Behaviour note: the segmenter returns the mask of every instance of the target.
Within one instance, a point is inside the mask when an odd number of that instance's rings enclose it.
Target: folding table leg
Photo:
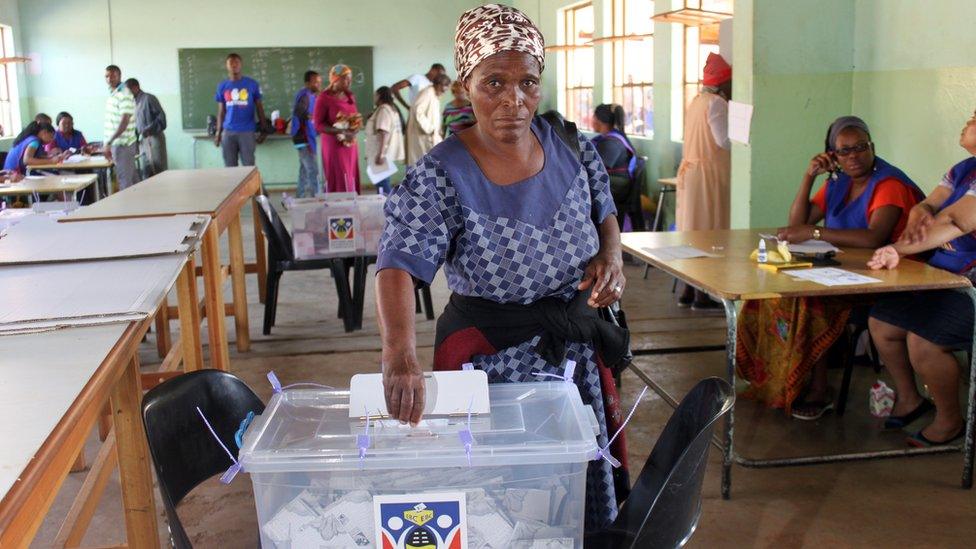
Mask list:
[[[964,464],[961,484],[964,489],[971,489],[973,484],[974,453],[976,453],[976,327],[974,327],[974,337],[970,363],[970,380],[968,394],[968,403],[966,421],[966,432],[963,444]],[[973,302],[976,309],[976,289],[969,287],[965,291]]]
[[[731,387],[735,388],[735,366],[737,331],[737,315],[736,304],[734,300],[724,299],[722,301],[726,314],[727,326],[726,356],[728,381]],[[722,498],[728,500],[731,494],[731,469],[733,462],[734,445],[733,438],[733,429],[735,406],[733,406],[725,417],[725,434],[721,488]]]
[[[364,311],[365,290],[368,266],[365,257],[356,257],[354,265],[354,284],[353,303],[355,318],[355,327],[362,330]]]

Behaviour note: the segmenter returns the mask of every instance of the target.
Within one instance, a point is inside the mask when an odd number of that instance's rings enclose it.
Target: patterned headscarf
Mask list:
[[[465,11],[458,20],[455,37],[455,65],[459,80],[465,80],[479,63],[490,56],[503,51],[515,51],[527,53],[538,61],[541,73],[545,66],[544,39],[542,34],[536,26],[524,13],[513,7],[497,4],[488,4]]]
[[[347,75],[351,75],[352,71],[350,67],[346,65],[342,64],[337,64],[330,69],[328,74],[329,80],[330,85],[334,83],[338,80]]]

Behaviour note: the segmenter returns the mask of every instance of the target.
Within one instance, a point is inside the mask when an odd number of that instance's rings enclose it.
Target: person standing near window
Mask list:
[[[731,97],[732,68],[720,55],[712,53],[708,56],[703,72],[703,88],[688,106],[685,117],[683,158],[677,174],[676,223],[678,231],[728,229],[730,225],[730,184],[731,174],[730,143],[727,133],[728,102]],[[685,291],[679,299],[679,306],[701,309],[713,309],[721,306],[703,293],[687,285]]]

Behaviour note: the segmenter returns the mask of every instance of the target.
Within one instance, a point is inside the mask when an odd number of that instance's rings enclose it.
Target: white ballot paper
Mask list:
[[[705,252],[696,248],[685,245],[680,246],[675,246],[655,248],[651,248],[643,247],[642,250],[660,260],[667,261],[682,259],[688,259],[704,257],[719,257],[718,255]]]
[[[800,254],[806,254],[813,255],[817,254],[836,253],[840,251],[837,247],[830,243],[822,240],[811,240],[813,239],[802,242],[789,244],[789,249],[791,253]]]
[[[440,371],[424,373],[426,398],[423,416],[465,414],[470,410],[472,414],[485,414],[490,413],[487,374],[479,369],[468,371]],[[367,410],[370,415],[388,415],[381,373],[374,374],[357,374],[352,377],[350,387],[349,417],[354,418],[363,417]]]
[[[397,168],[394,162],[388,158],[384,158],[385,162],[383,165],[377,165],[370,159],[367,163],[367,174],[370,180],[374,184],[383,181],[397,172]]]
[[[786,274],[794,278],[813,282],[827,286],[837,286],[856,285],[882,282],[881,280],[838,268],[830,267],[819,268],[792,270],[785,271]]]

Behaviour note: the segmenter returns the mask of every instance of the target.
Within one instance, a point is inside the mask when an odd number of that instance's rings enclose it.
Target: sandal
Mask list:
[[[807,421],[813,421],[819,419],[828,412],[834,409],[834,405],[832,399],[824,402],[803,402],[796,405],[792,408],[791,416],[795,419]]]
[[[888,416],[885,420],[883,426],[883,430],[896,430],[904,428],[918,419],[933,409],[934,405],[931,400],[923,398],[921,403],[913,410],[907,414],[900,416]]]
[[[928,448],[948,445],[960,439],[965,433],[966,428],[964,425],[954,436],[944,441],[935,442],[929,439],[923,435],[921,430],[910,436],[905,440],[909,445],[918,448]]]

